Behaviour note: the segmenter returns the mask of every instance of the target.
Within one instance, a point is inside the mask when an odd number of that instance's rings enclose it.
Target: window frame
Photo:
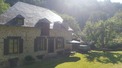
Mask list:
[[[47,38],[45,37],[36,37],[34,41],[34,52],[42,51],[46,51],[47,49]]]
[[[60,49],[64,48],[64,38],[62,37],[57,37],[56,40],[56,49]]]
[[[22,18],[16,18],[17,25],[24,25],[24,19]]]
[[[4,39],[4,55],[8,55],[8,54],[20,54],[20,53],[23,53],[23,39],[21,37],[18,37],[18,36],[9,36],[9,37],[7,37],[6,39]],[[10,52],[10,46],[12,46],[11,48],[12,48],[11,52]],[[10,41],[12,41],[12,44],[10,45]],[[17,47],[15,47],[17,43]],[[15,48],[17,51],[15,51]],[[17,48],[17,49],[16,49]]]
[[[9,52],[9,54],[17,54],[19,52],[19,44],[18,43],[19,43],[19,39],[18,38],[9,38],[8,40],[9,40],[9,42],[8,43],[9,45],[8,46],[9,47],[9,51],[8,52]],[[12,44],[10,44],[10,40],[12,42]],[[12,49],[12,51],[10,52],[10,49]],[[10,48],[10,46],[13,46]],[[15,49],[17,49],[15,50]],[[16,51],[16,50],[18,50]],[[16,47],[17,46],[17,47]]]

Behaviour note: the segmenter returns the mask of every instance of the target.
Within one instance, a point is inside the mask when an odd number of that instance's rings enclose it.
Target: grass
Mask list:
[[[115,52],[108,52],[104,53],[99,51],[100,52],[96,51],[92,51],[91,53],[87,54],[83,54],[77,53],[73,56],[60,58],[56,58],[45,60],[41,60],[43,61],[37,62],[35,63],[30,65],[26,65],[20,68],[122,68],[122,53],[121,51]]]

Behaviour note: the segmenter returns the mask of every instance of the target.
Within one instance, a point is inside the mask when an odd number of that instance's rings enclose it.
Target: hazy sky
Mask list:
[[[122,3],[122,0],[111,0],[111,2],[118,2]],[[105,1],[103,0],[97,0],[100,1]]]
[[[110,0],[113,2],[121,2],[122,4],[122,0]]]

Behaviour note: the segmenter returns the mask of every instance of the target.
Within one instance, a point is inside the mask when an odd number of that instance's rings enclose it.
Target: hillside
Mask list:
[[[105,20],[111,17],[118,11],[122,9],[122,4],[118,3],[111,3],[111,2],[106,0],[105,2],[97,2],[97,0],[77,0],[79,1],[74,0],[68,1],[70,0],[6,0],[5,2],[9,3],[11,6],[15,4],[16,2],[20,1],[32,4],[43,7],[50,9],[57,12],[58,13],[71,15],[71,16],[75,17],[76,21],[80,24],[81,30],[85,24],[88,20],[95,21],[95,22],[99,20]]]

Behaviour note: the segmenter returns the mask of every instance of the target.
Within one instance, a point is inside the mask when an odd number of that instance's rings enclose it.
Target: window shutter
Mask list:
[[[62,38],[63,44],[62,48],[66,47],[65,46],[64,38]]]
[[[56,38],[56,49],[58,49],[58,38]]]
[[[4,55],[8,55],[9,53],[9,44],[8,46],[9,40],[8,39],[4,39]]]
[[[47,39],[45,37],[44,42],[45,46],[44,44],[44,50],[48,49],[47,48]]]
[[[23,53],[23,39],[20,39],[19,42],[19,53]]]
[[[37,44],[37,40],[38,42],[37,37],[34,41],[34,51],[37,52],[38,51]]]

